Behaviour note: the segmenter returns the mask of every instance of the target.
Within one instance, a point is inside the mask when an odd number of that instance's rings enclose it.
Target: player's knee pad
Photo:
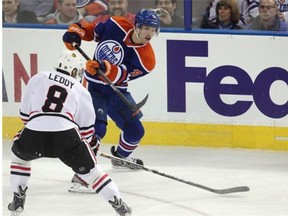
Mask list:
[[[27,152],[25,152],[20,148],[19,141],[17,138],[16,140],[14,140],[12,147],[12,152],[19,158],[23,160],[28,161],[33,160],[39,158],[39,156],[37,155],[33,155]]]
[[[145,133],[145,132],[144,128],[142,124],[139,120],[135,122],[127,127],[126,126],[123,130],[123,136],[126,141],[130,143],[130,142],[133,143],[140,142]]]
[[[90,170],[94,168],[96,163],[95,155],[92,152],[88,146],[89,144],[85,142],[86,143],[82,142],[84,143],[81,143],[75,148],[71,151],[67,152],[68,153],[63,156],[59,157],[61,161],[73,169],[74,172],[80,174],[86,174],[90,172]]]
[[[106,135],[107,127],[107,123],[101,120],[96,120],[94,128],[95,128],[95,130],[97,138],[103,139],[102,138]]]
[[[12,156],[11,161],[12,164],[20,164],[24,166],[30,167],[31,165],[31,161],[24,160],[20,158],[16,155],[14,154],[16,153],[12,152]]]

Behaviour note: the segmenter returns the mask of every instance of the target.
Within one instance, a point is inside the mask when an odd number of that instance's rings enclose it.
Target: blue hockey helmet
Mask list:
[[[160,29],[160,22],[159,18],[156,13],[155,11],[147,9],[140,9],[142,10],[138,11],[135,17],[135,24],[134,22],[135,28],[139,28],[143,25],[145,25],[151,27],[155,27],[156,29],[157,34],[159,33]]]

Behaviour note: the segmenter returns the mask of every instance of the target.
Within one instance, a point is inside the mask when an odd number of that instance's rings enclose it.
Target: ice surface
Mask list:
[[[262,151],[258,150],[222,149],[179,147],[140,146],[133,155],[144,160],[145,166],[176,177],[213,188],[221,189],[238,186],[249,186],[252,191],[225,195],[219,195],[145,171],[136,171],[113,169],[108,159],[99,156],[98,160],[103,170],[107,172],[119,187],[124,201],[132,208],[132,216],[288,216],[288,152]],[[32,173],[29,183],[25,208],[21,216],[56,216],[108,216],[116,215],[114,211],[98,194],[75,194],[66,192],[74,172],[56,159],[41,159],[32,162]],[[5,141],[3,145],[2,172],[2,216],[10,215],[6,207],[12,199],[9,183],[10,149],[10,142]],[[108,153],[111,145],[102,144],[101,151]]]

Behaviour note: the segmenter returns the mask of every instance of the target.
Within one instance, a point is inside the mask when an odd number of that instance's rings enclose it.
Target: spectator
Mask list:
[[[160,11],[159,13],[158,13],[161,25],[161,27],[173,27],[184,28],[184,18],[177,14],[176,13],[177,5],[177,1],[175,0],[155,0],[155,7],[161,10]]]
[[[220,29],[241,29],[241,27],[237,24],[239,21],[240,17],[240,13],[238,5],[236,1],[237,0],[221,0],[217,2],[216,7],[216,19],[212,21],[210,21],[208,17],[204,15],[202,21],[201,28]]]
[[[251,24],[247,26],[247,29],[256,30],[278,31],[287,31],[288,29],[287,25],[288,24],[283,21],[281,21],[278,15],[279,10],[277,4],[276,0],[260,0],[259,9],[259,14]]]
[[[103,12],[108,10],[107,0],[95,0],[94,1],[79,8],[78,7],[78,10],[81,14],[83,17],[88,16],[97,16],[101,14]],[[79,5],[77,6],[79,7]],[[94,18],[95,20],[95,17]]]
[[[259,0],[237,0],[239,6],[240,14],[240,19],[238,25],[240,25],[242,28],[247,25],[259,14],[258,10]],[[208,8],[208,12],[209,20],[213,22],[216,18],[216,5],[219,0],[213,0]]]
[[[127,18],[132,25],[134,25],[135,14],[132,13],[128,11],[128,0],[109,0],[108,3],[108,13],[100,15],[95,19],[94,18],[93,23],[97,23],[106,21],[107,20],[112,16],[121,16]]]
[[[288,23],[288,11],[282,12],[279,11],[278,14],[280,20],[285,22]]]
[[[53,17],[49,19],[44,23],[49,24],[62,24],[69,25],[73,23],[77,22],[83,19],[83,16],[78,12],[76,7],[77,3],[77,0],[58,0],[58,8],[54,14],[54,17]],[[46,16],[50,16],[52,15],[48,15]]]
[[[286,23],[288,23],[288,8],[287,8],[287,11],[284,12],[281,12],[282,15],[283,15],[283,18],[282,21],[285,21]],[[288,6],[287,6],[288,7]]]
[[[20,4],[19,0],[2,0],[2,19],[3,23],[38,23],[38,21],[35,13],[30,11],[26,11],[26,10],[21,11],[19,5]]]
[[[288,0],[278,0],[278,3],[279,13],[278,13],[280,20],[285,21],[287,24],[288,22]]]
[[[20,9],[22,10],[33,11],[36,15],[39,22],[43,23],[44,21],[45,16],[55,11],[54,8],[54,4],[53,0],[20,0]]]

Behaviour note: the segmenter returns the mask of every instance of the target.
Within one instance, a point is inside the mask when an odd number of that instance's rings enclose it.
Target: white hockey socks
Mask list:
[[[19,186],[26,187],[31,174],[31,161],[25,161],[19,158],[13,153],[12,154],[12,158],[10,168],[10,182],[11,188],[14,193],[18,193],[18,188]]]

